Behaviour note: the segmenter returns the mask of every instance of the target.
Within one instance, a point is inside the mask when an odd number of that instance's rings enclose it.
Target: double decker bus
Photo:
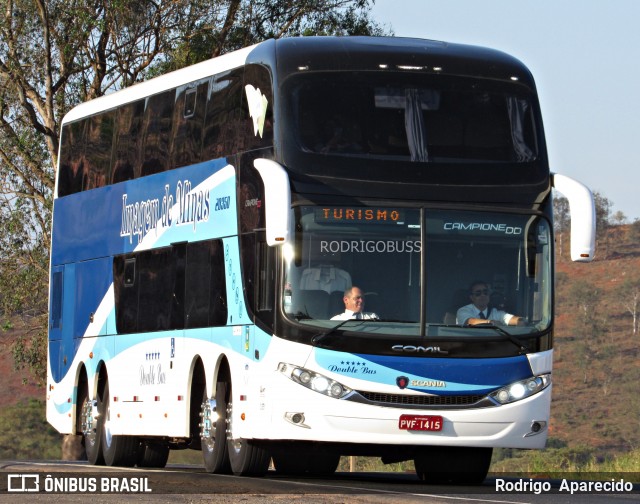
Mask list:
[[[343,455],[376,456],[385,463],[412,460],[422,481],[472,483],[485,479],[494,447],[543,448],[547,438],[551,397],[554,318],[552,188],[568,197],[572,216],[572,259],[589,262],[594,255],[594,208],[590,190],[572,179],[550,173],[537,94],[532,75],[520,61],[495,50],[416,39],[351,37],[311,37],[271,40],[145,82],[77,106],[63,118],[53,214],[48,355],[47,420],[61,433],[81,435],[89,462],[114,466],[163,467],[172,449],[200,449],[206,471],[263,476],[272,464],[280,473],[331,474]],[[516,315],[516,325],[493,320],[473,326],[456,313],[473,302],[470,287],[475,281],[491,299],[488,309]],[[363,319],[343,315],[353,286],[359,289],[369,316]]]

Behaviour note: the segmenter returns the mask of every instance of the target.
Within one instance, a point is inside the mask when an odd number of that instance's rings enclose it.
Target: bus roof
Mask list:
[[[254,45],[171,72],[89,101],[83,103],[75,107],[64,116],[63,124],[77,120],[118,106],[122,104],[135,101],[168,89],[177,87],[244,65],[248,54],[257,46]]]
[[[249,62],[277,64],[278,80],[283,81],[288,74],[304,71],[395,71],[428,72],[446,75],[461,75],[519,81],[534,88],[533,79],[528,69],[517,59],[503,52],[482,47],[414,38],[353,36],[346,37],[307,36],[265,41],[149,80],[80,104],[67,113],[63,120],[64,124],[158,93],[164,90],[178,87],[244,65]]]
[[[533,80],[530,72],[522,62],[506,53],[488,48],[423,39],[391,37],[301,37],[280,39],[277,42],[278,75],[282,79],[285,74],[303,71],[382,71],[430,72],[446,75],[461,75],[509,80],[517,80],[532,86]]]

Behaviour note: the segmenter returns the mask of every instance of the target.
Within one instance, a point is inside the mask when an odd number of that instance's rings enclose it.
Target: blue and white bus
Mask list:
[[[201,450],[206,471],[262,476],[271,464],[281,473],[331,474],[343,455],[377,456],[385,462],[414,460],[417,474],[424,481],[478,482],[487,475],[493,447],[544,448],[547,437],[551,397],[554,318],[552,192],[554,186],[569,198],[573,218],[572,257],[580,261],[591,261],[594,251],[594,208],[590,190],[567,177],[550,173],[536,88],[530,72],[518,60],[495,50],[416,39],[311,37],[271,40],[142,83],[73,108],[63,120],[53,214],[48,357],[47,420],[61,433],[82,435],[89,462],[114,466],[163,467],[172,448]],[[456,310],[474,301],[469,286],[479,280],[492,295],[489,309],[517,315],[517,326],[490,320],[477,326],[458,319]],[[370,318],[345,318],[345,301],[354,286],[361,290]]]

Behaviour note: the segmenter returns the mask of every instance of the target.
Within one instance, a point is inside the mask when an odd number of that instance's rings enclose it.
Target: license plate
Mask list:
[[[399,418],[399,430],[422,431],[441,431],[443,426],[443,420],[441,416],[404,415]]]

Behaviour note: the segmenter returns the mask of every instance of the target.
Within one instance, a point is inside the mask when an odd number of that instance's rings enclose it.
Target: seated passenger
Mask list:
[[[476,281],[471,285],[470,292],[470,299],[472,303],[458,309],[456,317],[456,323],[460,325],[474,325],[492,323],[499,325],[524,325],[525,319],[521,317],[510,314],[502,310],[489,306],[489,302],[491,293],[488,283],[483,281]]]
[[[338,320],[361,319],[375,320],[379,318],[375,313],[369,312],[363,312],[365,303],[364,295],[358,287],[354,286],[345,291],[343,299],[345,306],[345,311],[331,318],[331,320]]]

